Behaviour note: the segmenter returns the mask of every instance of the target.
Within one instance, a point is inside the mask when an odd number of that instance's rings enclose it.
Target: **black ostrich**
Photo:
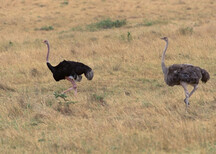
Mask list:
[[[89,80],[92,80],[94,74],[92,69],[88,66],[84,64],[79,62],[69,61],[64,60],[61,62],[56,66],[52,66],[49,62],[49,58],[50,48],[49,43],[46,39],[44,42],[47,46],[48,50],[46,60],[47,65],[50,70],[53,74],[53,76],[56,81],[60,81],[61,80],[66,79],[71,82],[73,86],[70,88],[62,92],[65,93],[73,89],[74,89],[75,93],[76,96],[77,92],[77,86],[75,82],[76,81],[80,82],[82,78],[82,74],[84,73],[86,78]]]
[[[168,45],[168,38],[166,37],[160,38],[162,39],[167,43],[163,52],[161,64],[164,76],[164,79],[167,85],[172,86],[177,85],[181,85],[184,89],[185,93],[185,97],[184,101],[186,104],[186,108],[188,107],[189,103],[189,97],[196,91],[198,87],[199,82],[200,78],[202,82],[206,83],[210,78],[210,77],[209,73],[205,70],[197,66],[194,66],[190,64],[174,64],[168,67],[165,66],[165,55]],[[189,93],[187,89],[187,86],[188,84],[193,86],[194,87],[192,91]]]

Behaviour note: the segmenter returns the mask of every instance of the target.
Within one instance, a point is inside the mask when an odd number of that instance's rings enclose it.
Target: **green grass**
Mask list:
[[[63,5],[68,5],[70,3],[66,0],[63,2],[60,3]]]
[[[141,0],[119,1],[112,0],[76,1],[67,1],[70,3],[60,4],[68,0],[54,0],[20,1],[8,0],[1,2],[0,17],[0,121],[0,153],[132,153],[175,153],[215,153],[216,133],[215,125],[216,93],[216,70],[215,63],[216,59],[215,28],[214,17],[216,5],[212,0],[202,0],[195,2],[190,0],[179,3],[171,0],[145,1]],[[184,91],[181,86],[169,87],[164,81],[161,66],[161,56],[165,43],[160,37],[169,36],[169,45],[166,57],[167,66],[177,63],[190,63],[208,70],[212,78],[205,84],[200,82],[199,88],[190,99],[190,108],[185,112]],[[77,95],[75,96],[73,91],[68,92],[65,96],[59,93],[73,85],[65,80],[56,82],[46,65],[47,46],[43,42],[44,38],[50,41],[50,62],[55,66],[64,59],[66,60],[79,61],[91,67],[94,72],[94,80],[88,81],[83,75],[83,80],[77,83]],[[87,29],[89,23],[92,23],[92,27]],[[193,87],[189,86],[187,90],[191,91]],[[183,28],[182,33],[179,28]]]
[[[39,28],[35,28],[35,30],[48,31],[54,30],[53,26],[44,26],[40,28],[38,29]]]
[[[94,31],[102,29],[108,29],[115,28],[119,28],[125,25],[126,25],[126,21],[125,19],[123,20],[116,20],[114,21],[108,18],[109,19],[102,20],[96,23],[93,23],[89,25],[85,28],[87,28],[87,30],[92,31]]]
[[[184,28],[180,28],[179,31],[181,35],[189,35],[193,34],[193,27],[182,27]]]
[[[137,27],[142,26],[151,27],[149,26],[160,25],[164,25],[168,24],[168,21],[164,20],[154,20],[144,19],[144,21],[143,22],[136,25]]]

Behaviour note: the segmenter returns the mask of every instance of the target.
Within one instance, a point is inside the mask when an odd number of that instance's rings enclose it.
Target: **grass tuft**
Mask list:
[[[150,20],[146,19],[141,23],[137,24],[136,27],[144,26],[149,27],[155,25],[164,25],[168,24],[168,21],[164,20]]]
[[[37,27],[35,30],[48,31],[54,30],[53,26],[44,26],[38,29]]]
[[[56,98],[60,97],[61,98],[65,100],[63,101],[67,101],[66,98],[67,98],[66,94],[62,93],[60,93],[54,92],[55,99]]]
[[[63,2],[60,3],[63,5],[68,5],[70,3],[66,0]]]
[[[126,0],[122,1],[110,0],[77,0],[73,1],[65,0],[39,0],[35,1],[19,0],[1,0],[0,19],[0,153],[60,153],[171,153],[216,153],[216,122],[215,118],[216,102],[216,78],[215,25],[216,3],[212,0],[200,0],[195,2],[191,0],[180,0],[176,3],[172,0]],[[161,68],[161,56],[166,43],[159,37],[168,36],[170,40],[165,60],[167,66],[177,63],[186,63],[201,67],[209,72],[211,79],[205,84],[199,82],[199,88],[190,98],[190,106],[186,113],[184,100],[185,96],[183,88],[179,86],[166,86]],[[65,95],[59,93],[72,84],[64,79],[56,83],[46,65],[47,47],[42,41],[47,38],[50,43],[50,63],[55,66],[64,59],[66,60],[79,61],[91,67],[95,76],[90,82],[83,75],[83,80],[77,83],[79,92],[75,98],[73,90]],[[188,92],[194,88],[189,85]]]
[[[193,27],[182,27],[184,28],[180,28],[179,31],[181,35],[189,35],[193,34]]]
[[[14,46],[15,48],[15,43],[11,41],[7,42],[1,42],[0,45],[0,52],[3,52],[11,50]]]
[[[88,29],[86,30],[93,31],[99,30],[101,29],[105,29],[118,28],[123,26],[126,25],[126,21],[125,19],[123,20],[118,20],[112,21],[112,20],[108,18],[109,19],[102,20],[96,23],[91,24],[86,27]]]

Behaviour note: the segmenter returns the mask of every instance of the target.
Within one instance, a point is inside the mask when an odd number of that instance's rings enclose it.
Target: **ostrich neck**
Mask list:
[[[168,47],[168,41],[166,41],[166,45],[164,49],[161,62],[162,70],[165,76],[167,74],[168,70],[168,69],[165,64],[165,54]]]
[[[50,48],[48,42],[47,44],[48,50],[47,54],[46,61],[48,68],[52,71],[50,72],[55,73],[55,70],[53,66],[49,63],[49,58]]]
[[[49,63],[49,59],[50,47],[48,43],[47,45],[48,50],[47,53],[46,62]]]

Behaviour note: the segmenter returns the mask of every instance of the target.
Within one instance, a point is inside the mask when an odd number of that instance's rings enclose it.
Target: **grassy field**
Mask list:
[[[212,0],[202,0],[198,1],[190,0],[118,0],[72,0],[36,0],[32,1],[26,0],[1,0],[0,5],[0,153],[212,153],[216,153],[216,40],[216,2]],[[160,37],[166,36],[170,39],[166,57],[166,65],[177,63],[189,63],[206,69],[210,74],[211,78],[206,84],[200,83],[199,88],[190,99],[190,107],[187,113],[185,109],[183,88],[179,86],[170,87],[165,84],[161,68],[161,56],[165,43]],[[51,64],[56,65],[64,59],[83,62],[93,68],[95,75],[92,81],[87,81],[85,77],[78,85],[78,95],[74,96],[73,91],[69,92],[66,99],[56,98],[54,93],[59,93],[71,86],[68,81],[55,82],[46,65],[47,46],[42,41],[48,39],[51,47],[50,60]]]

